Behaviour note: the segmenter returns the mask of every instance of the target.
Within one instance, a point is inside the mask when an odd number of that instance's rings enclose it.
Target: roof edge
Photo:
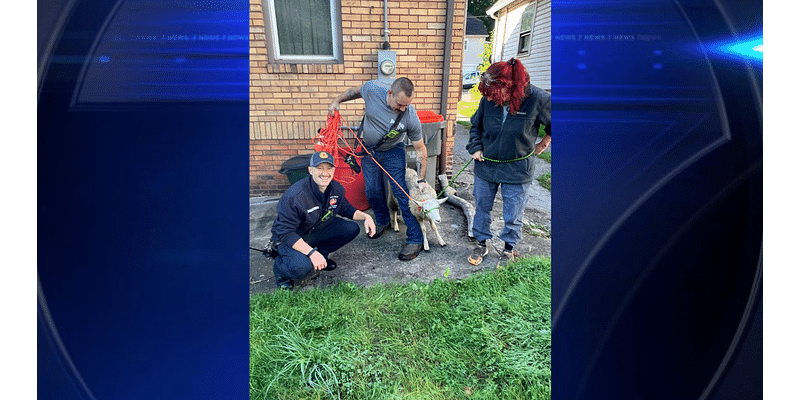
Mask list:
[[[493,5],[488,9],[486,10],[486,14],[492,18],[496,18],[493,14],[497,13],[496,12],[514,2],[516,0],[500,0]]]

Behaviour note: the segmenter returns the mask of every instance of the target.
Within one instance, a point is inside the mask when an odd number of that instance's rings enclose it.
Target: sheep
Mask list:
[[[423,190],[419,188],[417,172],[411,169],[407,169],[405,174],[406,185],[409,190],[408,194],[410,197],[409,204],[412,214],[416,219],[420,225],[423,236],[423,249],[427,252],[429,249],[426,226],[424,225],[424,221],[429,221],[431,227],[437,238],[439,243],[442,247],[447,245],[439,234],[436,224],[441,222],[439,210],[439,205],[448,200],[445,198],[437,200],[435,190],[426,184]],[[388,194],[388,199],[387,203],[391,212],[391,223],[394,231],[399,232],[398,221],[398,203],[391,190],[387,190]],[[390,185],[395,185],[395,182],[389,182]]]

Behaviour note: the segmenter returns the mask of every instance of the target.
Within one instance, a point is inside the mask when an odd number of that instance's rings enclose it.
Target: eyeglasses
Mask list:
[[[496,81],[492,77],[485,72],[480,76],[480,80],[486,87],[491,86],[492,83]]]

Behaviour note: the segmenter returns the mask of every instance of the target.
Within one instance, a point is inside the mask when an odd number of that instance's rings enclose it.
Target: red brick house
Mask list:
[[[313,152],[313,139],[326,122],[328,105],[339,93],[379,76],[378,55],[387,40],[396,62],[396,75],[410,78],[415,83],[414,104],[417,110],[428,110],[444,116],[446,121],[440,154],[433,166],[439,174],[452,172],[453,133],[458,101],[460,96],[466,0],[396,1],[371,0],[250,0],[250,196],[279,195],[289,187],[289,180],[278,172],[282,163],[293,156]],[[358,126],[364,109],[361,99],[341,105],[342,122]]]

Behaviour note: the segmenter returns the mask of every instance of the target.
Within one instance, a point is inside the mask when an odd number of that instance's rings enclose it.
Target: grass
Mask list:
[[[536,178],[540,185],[548,190],[552,190],[551,187],[551,172],[548,172]]]
[[[325,290],[283,291],[252,296],[250,303],[250,340],[251,344],[250,399],[550,399],[550,258],[530,257],[505,265],[493,271],[479,274],[462,281],[438,279],[429,284],[419,282],[400,285],[382,285],[366,288],[344,283]]]
[[[530,235],[535,236],[546,238],[551,238],[551,232],[550,228],[544,225],[538,224],[532,224],[528,225],[523,225],[522,229],[523,233]]]
[[[547,151],[545,151],[540,154],[537,157],[546,161],[549,163],[552,163],[551,158],[551,152]]]

